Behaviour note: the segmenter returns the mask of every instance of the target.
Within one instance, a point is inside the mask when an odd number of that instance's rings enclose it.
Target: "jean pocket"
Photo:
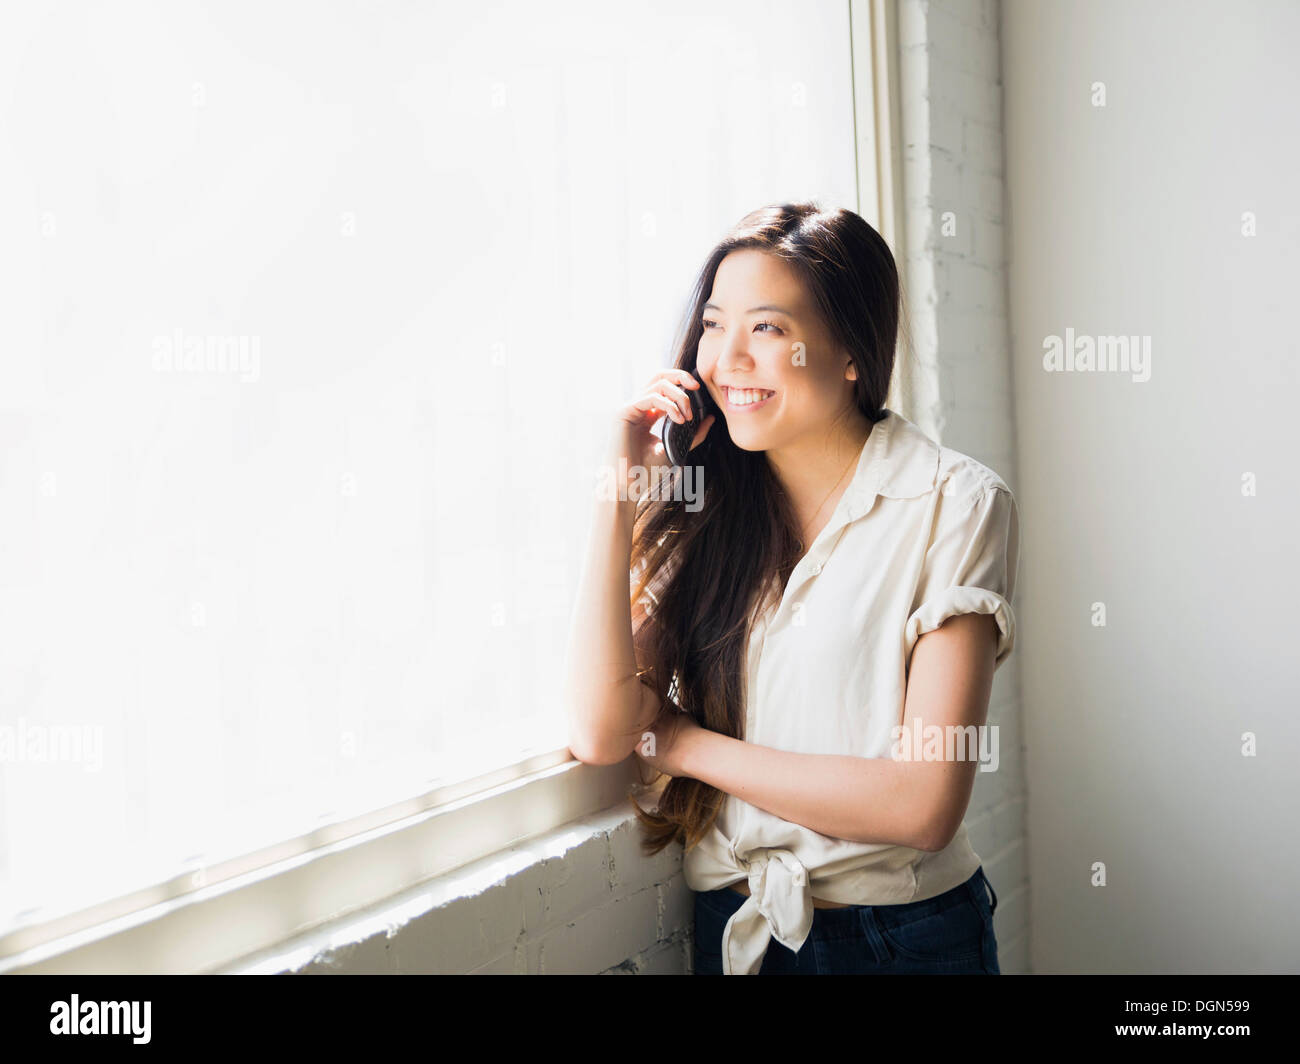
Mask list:
[[[990,917],[996,912],[998,901],[996,893],[991,882],[981,868],[978,870],[980,878],[980,884],[978,888],[981,892],[980,896],[988,905],[988,910]],[[987,889],[987,895],[982,893],[985,888]]]
[[[924,910],[914,916],[904,912],[892,914],[877,908],[875,912],[876,927],[888,947],[897,955],[908,960],[923,962],[965,962],[982,957],[986,930],[985,915],[963,890],[954,896],[953,901],[936,911]]]

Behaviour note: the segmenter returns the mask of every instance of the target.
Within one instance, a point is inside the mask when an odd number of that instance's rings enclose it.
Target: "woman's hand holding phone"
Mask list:
[[[687,424],[695,419],[688,391],[704,392],[702,383],[690,372],[678,369],[667,369],[657,372],[647,385],[642,395],[619,410],[617,425],[622,434],[622,452],[629,465],[637,465],[648,468],[670,464],[657,434],[651,430],[662,414],[677,424]],[[692,450],[704,440],[716,416],[710,411],[702,418],[689,446]]]

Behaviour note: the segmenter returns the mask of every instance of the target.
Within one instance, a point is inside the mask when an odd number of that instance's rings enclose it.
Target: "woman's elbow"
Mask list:
[[[952,843],[961,825],[961,818],[954,820],[950,812],[946,810],[923,821],[913,848],[927,852],[939,852]]]
[[[925,852],[936,853],[944,849],[952,840],[956,833],[937,832],[933,829],[922,834],[914,844],[914,848]]]
[[[621,763],[629,754],[631,750],[621,751],[613,747],[607,742],[593,741],[593,737],[570,732],[568,748],[573,757],[581,763],[597,766],[613,765]]]

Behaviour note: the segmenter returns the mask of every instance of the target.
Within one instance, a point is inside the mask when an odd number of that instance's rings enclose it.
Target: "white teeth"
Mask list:
[[[726,393],[730,403],[737,406],[748,405],[761,401],[772,396],[775,392],[750,389],[741,391],[727,388]]]

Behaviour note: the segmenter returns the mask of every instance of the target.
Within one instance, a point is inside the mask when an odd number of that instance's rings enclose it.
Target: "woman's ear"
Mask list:
[[[845,373],[845,379],[856,381],[858,378],[856,367],[851,358],[847,362]]]

